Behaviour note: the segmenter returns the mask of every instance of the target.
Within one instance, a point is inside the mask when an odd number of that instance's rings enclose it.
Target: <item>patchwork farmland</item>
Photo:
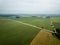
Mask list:
[[[40,18],[40,17],[21,17],[21,18],[11,18],[10,16],[8,19],[7,17],[0,17],[0,45],[29,45],[31,42],[36,36],[40,32],[41,29],[39,28],[46,29],[46,30],[49,30],[52,31],[54,29],[51,27],[51,19],[53,21],[54,26],[56,26],[57,28],[59,27],[60,28],[60,18],[57,17],[53,17],[50,19],[50,18]],[[54,22],[58,22],[58,24],[54,23]],[[59,26],[57,27],[57,26]],[[37,28],[36,28],[37,27]]]

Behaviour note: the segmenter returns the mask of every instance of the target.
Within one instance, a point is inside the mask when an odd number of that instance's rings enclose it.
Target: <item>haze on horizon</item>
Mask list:
[[[60,14],[60,0],[0,0],[0,14]]]

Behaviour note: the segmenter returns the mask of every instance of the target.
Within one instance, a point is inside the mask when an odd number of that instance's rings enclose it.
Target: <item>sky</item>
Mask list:
[[[22,13],[27,14],[60,14],[60,0],[0,0],[0,13],[5,14],[22,14],[20,13],[24,14]]]

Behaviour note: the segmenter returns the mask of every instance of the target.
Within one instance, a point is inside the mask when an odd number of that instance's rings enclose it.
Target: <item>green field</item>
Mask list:
[[[35,28],[30,26],[25,25],[18,22],[15,22],[18,21],[22,21],[22,22],[34,25],[38,27],[43,27],[43,28],[48,30],[52,30],[51,23],[50,19],[48,18],[41,18],[33,17],[29,17],[17,18],[19,19],[15,18],[9,18],[11,17],[7,18],[4,18],[0,17],[0,45],[29,45],[34,38],[40,30],[40,29]],[[52,20],[54,21],[54,17]],[[10,20],[7,19],[12,19]],[[13,20],[17,20],[15,21]],[[59,20],[60,20],[60,19],[59,18]]]
[[[54,23],[55,28],[60,28],[60,17],[52,17],[53,25]]]
[[[44,18],[32,17],[23,17],[25,18],[16,19],[17,21],[21,21],[26,23],[34,25],[38,27],[43,27],[45,29],[51,30],[52,26],[51,28],[51,22],[49,18]]]

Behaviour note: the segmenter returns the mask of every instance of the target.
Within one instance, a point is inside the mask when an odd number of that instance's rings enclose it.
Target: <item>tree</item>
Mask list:
[[[60,29],[58,28],[56,28],[56,33],[51,33],[54,35],[60,40]]]
[[[50,18],[50,16],[45,17],[48,18]]]
[[[16,16],[16,18],[21,18],[18,16]]]
[[[60,29],[58,27],[56,30],[57,33],[60,33]]]

